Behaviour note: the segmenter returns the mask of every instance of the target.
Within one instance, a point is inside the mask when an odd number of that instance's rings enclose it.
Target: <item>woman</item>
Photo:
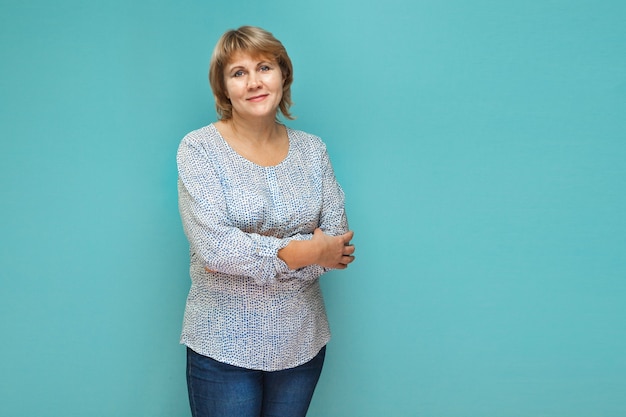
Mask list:
[[[181,142],[177,157],[179,180],[179,209],[190,247],[190,272],[192,283],[186,305],[181,343],[187,345],[187,380],[192,416],[279,416],[284,417],[305,415],[319,377],[330,335],[318,278],[329,269],[345,269],[354,259],[354,246],[349,243],[354,233],[348,231],[342,190],[336,181],[324,144],[318,137],[288,128],[278,122],[278,110],[290,120],[292,65],[284,47],[272,34],[260,28],[246,26],[225,33],[217,43],[211,60],[209,79],[215,98],[219,121],[188,134]]]

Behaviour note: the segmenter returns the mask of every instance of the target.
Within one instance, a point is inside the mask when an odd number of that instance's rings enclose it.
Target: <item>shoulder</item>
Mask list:
[[[215,153],[218,147],[219,133],[212,123],[208,125],[192,131],[186,134],[180,142],[177,153],[178,159],[191,154],[204,154],[206,155]]]
[[[181,142],[180,146],[197,145],[205,145],[209,144],[214,143],[217,138],[219,134],[217,130],[213,124],[208,125],[192,131],[186,134],[183,138]]]
[[[326,146],[322,139],[319,136],[305,132],[300,130],[292,129],[287,127],[288,134],[293,145],[305,152],[315,153],[319,152],[324,153],[326,150]]]
[[[184,136],[179,145],[176,155],[176,162],[178,167],[179,175],[186,171],[195,172],[208,169],[213,166],[218,165],[217,161],[223,158],[223,150],[220,146],[220,137],[215,125],[211,124],[192,131]]]

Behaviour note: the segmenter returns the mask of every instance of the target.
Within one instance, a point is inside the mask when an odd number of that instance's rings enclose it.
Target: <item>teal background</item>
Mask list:
[[[346,190],[351,227],[356,231],[357,261],[347,271],[330,273],[322,279],[333,333],[324,372],[308,415],[313,417],[424,416],[428,417],[625,416],[626,386],[626,2],[609,0],[447,1],[398,0],[363,2],[342,0],[243,2],[157,1],[0,0],[0,321],[0,416],[188,416],[184,370],[184,349],[177,344],[188,285],[187,250],[177,211],[175,152],[184,133],[214,121],[215,115],[206,73],[212,47],[224,30],[246,24],[264,26],[284,42],[295,64],[294,112],[299,118],[288,125],[318,134],[327,142],[338,178]]]

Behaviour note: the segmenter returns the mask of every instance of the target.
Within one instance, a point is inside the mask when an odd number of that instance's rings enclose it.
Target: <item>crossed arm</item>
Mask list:
[[[332,236],[325,234],[319,227],[314,231],[312,239],[308,240],[293,240],[286,246],[278,251],[278,257],[286,263],[289,268],[293,270],[312,265],[319,265],[326,268],[339,269],[344,269],[355,259],[353,254],[356,248],[350,242],[354,234],[354,231],[349,231],[344,234],[337,236]]]

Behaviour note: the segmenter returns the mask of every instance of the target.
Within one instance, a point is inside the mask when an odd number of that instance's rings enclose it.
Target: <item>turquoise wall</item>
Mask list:
[[[396,0],[363,2],[335,0],[265,2],[6,0],[0,1],[0,336],[0,416],[115,416],[188,416],[184,371],[184,349],[177,344],[188,281],[186,243],[177,213],[175,152],[182,135],[215,119],[206,73],[213,44],[224,30],[247,23],[266,27],[284,42],[295,63],[294,112],[300,118],[289,125],[318,134],[327,141],[338,177],[347,192],[350,223],[356,232],[357,260],[347,271],[330,273],[322,279],[334,335],[323,376],[309,413],[313,417],[401,417],[626,416],[626,24],[626,3],[615,0],[446,1]]]

